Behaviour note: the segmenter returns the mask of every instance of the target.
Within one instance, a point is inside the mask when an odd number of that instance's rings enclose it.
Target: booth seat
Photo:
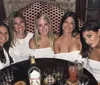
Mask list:
[[[34,32],[34,19],[38,13],[42,12],[47,13],[51,20],[51,21],[53,28],[54,33],[59,33],[59,28],[60,22],[62,17],[66,11],[60,8],[53,4],[40,1],[38,2],[31,3],[30,5],[29,5],[17,11],[21,12],[24,17],[25,17],[27,26],[27,31]],[[78,18],[78,24],[80,28],[82,27],[83,23],[83,21]],[[7,25],[8,23],[9,19],[8,21],[9,17],[7,17],[4,21]]]

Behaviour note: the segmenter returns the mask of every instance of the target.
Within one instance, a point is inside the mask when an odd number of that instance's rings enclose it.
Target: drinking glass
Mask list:
[[[76,60],[75,62],[77,65],[78,74],[76,75],[80,76],[83,75],[83,63],[84,65],[83,61]]]
[[[89,77],[87,75],[83,74],[80,76],[79,76],[78,80],[79,78],[79,85],[88,85],[89,81]]]
[[[59,67],[58,67],[54,69],[54,75],[56,80],[58,81],[62,79],[63,77],[63,68]]]
[[[42,73],[44,74],[44,78],[43,81],[45,85],[51,85],[55,83],[54,72],[54,70],[49,68],[48,68]]]
[[[75,83],[77,80],[77,64],[73,62],[68,62],[69,74],[70,78],[69,76],[69,81],[73,83]]]
[[[14,78],[13,73],[14,71],[12,67],[11,68],[7,68],[1,71],[3,72],[1,72],[2,76],[1,77],[2,85],[11,85]]]

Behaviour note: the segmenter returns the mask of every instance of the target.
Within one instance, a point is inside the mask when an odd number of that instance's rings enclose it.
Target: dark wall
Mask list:
[[[88,0],[76,0],[76,13],[79,18],[84,21],[85,21],[86,8],[86,1]]]
[[[4,20],[6,17],[4,6],[3,0],[0,0],[0,21]]]

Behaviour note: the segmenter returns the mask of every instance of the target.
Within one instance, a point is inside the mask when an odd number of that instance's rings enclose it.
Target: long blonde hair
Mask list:
[[[38,31],[38,29],[37,20],[42,17],[43,18],[48,22],[50,28],[48,29],[50,29],[48,34],[49,42],[50,40],[50,45],[53,49],[53,44],[54,36],[52,27],[50,18],[49,18],[47,14],[44,13],[40,13],[36,16],[35,21],[35,31],[34,29],[35,33],[34,36],[35,40],[35,44],[36,48],[39,48],[40,35]]]
[[[25,32],[24,30],[25,34],[27,34],[27,30],[26,27],[27,29],[25,18],[24,17],[20,12],[16,11],[12,13],[9,17],[9,29],[12,37],[11,42],[11,48],[14,44],[15,46],[16,38],[14,25],[14,22],[15,18],[20,17],[22,20],[23,18],[23,20],[25,24]]]

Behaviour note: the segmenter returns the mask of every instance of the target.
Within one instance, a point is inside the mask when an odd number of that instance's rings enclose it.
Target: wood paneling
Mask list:
[[[85,21],[86,8],[86,0],[76,0],[76,13],[79,18],[84,21]]]
[[[4,6],[3,0],[0,0],[0,21],[4,20],[6,17]]]

